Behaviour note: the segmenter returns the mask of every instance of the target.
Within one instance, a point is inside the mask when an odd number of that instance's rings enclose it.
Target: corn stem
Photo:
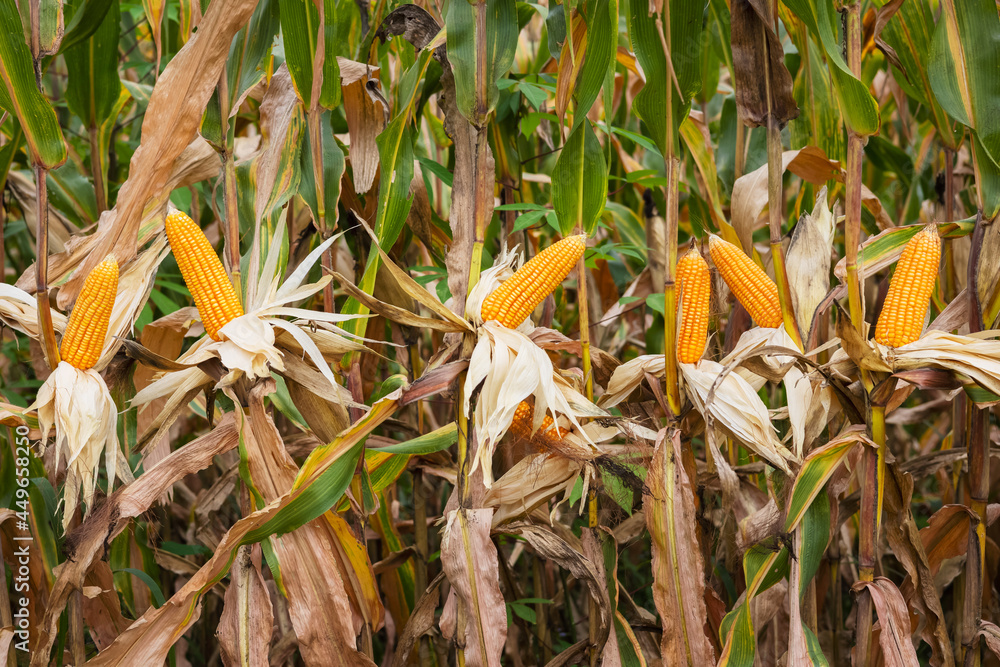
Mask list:
[[[36,213],[37,217],[36,240],[37,253],[36,274],[36,298],[42,346],[46,361],[50,369],[55,369],[60,360],[59,352],[54,330],[48,294],[47,274],[48,268],[48,208],[47,185],[47,169],[37,163],[34,167],[36,186]]]

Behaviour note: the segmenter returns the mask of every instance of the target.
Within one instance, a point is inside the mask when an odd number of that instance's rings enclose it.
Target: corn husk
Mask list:
[[[285,227],[283,218],[277,226],[258,279],[251,282],[244,314],[227,323],[218,331],[219,341],[203,337],[176,361],[191,367],[217,357],[228,370],[216,387],[220,389],[230,386],[243,375],[251,380],[270,375],[272,370],[284,371],[283,350],[308,358],[333,387],[340,386],[328,363],[349,351],[368,349],[348,339],[349,334],[335,325],[363,316],[320,312],[292,307],[287,304],[303,300],[321,291],[331,280],[330,275],[308,285],[302,284],[312,268],[322,255],[341,235],[336,235],[318,245],[282,283],[278,269]],[[166,396],[174,397],[210,381],[210,377],[198,368],[189,368],[182,371],[166,372],[134,397],[131,405],[141,406]],[[284,317],[297,318],[289,322]]]
[[[467,416],[471,408],[471,394],[482,384],[481,391],[476,405],[474,422],[479,444],[478,452],[471,471],[482,465],[485,485],[489,487],[492,483],[492,457],[496,447],[510,426],[517,406],[529,397],[534,395],[535,405],[532,428],[533,433],[539,428],[548,411],[557,422],[560,415],[564,415],[572,426],[588,437],[576,417],[581,416],[607,416],[555,373],[547,354],[522,333],[502,326],[494,322],[487,322],[480,327],[480,337],[472,355],[466,379],[464,409]]]
[[[598,402],[601,407],[608,408],[619,404],[641,385],[647,373],[659,378],[665,377],[665,359],[663,354],[658,355],[642,355],[631,360],[615,369],[609,382],[606,390]]]
[[[40,389],[34,402],[27,410],[37,410],[41,432],[46,435],[51,427],[55,425],[55,465],[57,470],[65,457],[67,474],[64,489],[63,529],[68,528],[81,493],[83,502],[87,505],[85,516],[92,507],[101,455],[105,454],[105,463],[109,493],[119,472],[118,461],[122,460],[121,474],[127,481],[131,481],[131,473],[119,450],[117,432],[117,408],[101,375],[93,369],[78,370],[66,362],[60,362]]]
[[[795,358],[789,355],[773,354],[755,355],[754,359],[760,362],[759,368],[765,375],[759,375],[741,364],[758,350],[765,347],[779,347],[795,351],[797,346],[783,327],[775,328],[754,328],[744,332],[732,351],[720,362],[727,367],[739,363],[735,371],[756,390],[760,389],[766,380],[782,381],[785,387],[790,430],[796,456],[802,458],[807,441],[807,429],[808,419],[813,401],[819,399],[819,394],[822,390],[820,381],[814,382],[795,365]]]
[[[778,441],[766,407],[751,385],[736,373],[727,373],[720,379],[726,368],[710,360],[702,360],[697,365],[679,364],[688,396],[694,405],[708,421],[736,439],[774,466],[791,475],[790,462],[798,459]]]
[[[567,500],[584,465],[579,462],[565,457],[543,453],[526,457],[518,462],[491,486],[484,499],[484,506],[496,508],[492,521],[494,528],[517,517],[530,515],[533,510],[544,505],[555,496],[562,494]]]
[[[933,368],[948,370],[970,379],[984,388],[996,394],[1000,394],[1000,341],[994,339],[1000,335],[1000,331],[989,331],[966,335],[959,335],[937,330],[927,330],[919,339],[899,348],[893,349],[876,344],[877,348],[894,371]]]
[[[157,268],[167,254],[167,243],[164,235],[159,235],[152,243],[150,247],[124,268],[119,278],[116,296],[104,342],[102,356],[94,367],[99,371],[103,370],[115,355],[121,345],[120,339],[128,335],[145,304],[155,279]],[[24,291],[11,285],[0,283],[0,322],[36,340],[40,340],[36,298]],[[52,310],[53,327],[56,332],[61,334],[67,326],[68,316]]]

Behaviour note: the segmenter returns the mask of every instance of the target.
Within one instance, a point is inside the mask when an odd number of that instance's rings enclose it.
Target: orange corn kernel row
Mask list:
[[[693,248],[677,262],[677,284],[681,297],[681,315],[677,343],[677,358],[680,363],[696,364],[704,353],[706,345],[711,293],[710,271],[707,263],[697,250]]]
[[[112,311],[117,296],[119,273],[117,261],[113,255],[109,255],[88,274],[71,314],[61,342],[60,355],[63,360],[80,370],[86,370],[93,367],[101,357]]]
[[[928,225],[911,239],[904,248],[895,270],[876,326],[875,339],[878,343],[893,347],[900,347],[916,340],[921,335],[938,272],[941,253],[941,242],[935,226]]]
[[[759,326],[769,328],[781,327],[782,317],[777,286],[761,268],[739,248],[715,235],[711,235],[709,243],[711,257],[720,274],[736,297]]]
[[[200,227],[186,213],[176,211],[167,216],[165,226],[169,242],[185,282],[193,298],[207,333],[214,340],[219,340],[218,331],[230,321],[244,314],[239,298],[218,256]]]
[[[546,414],[539,429],[532,435],[532,429],[534,406],[526,401],[522,401],[517,407],[509,430],[518,437],[543,447],[552,448],[560,443],[566,431],[557,427],[552,429],[553,420],[550,415]]]
[[[484,300],[481,311],[483,321],[495,320],[507,328],[517,328],[535,309],[562,282],[584,254],[586,247],[586,235],[576,235],[565,238],[543,250],[526,263],[496,289]]]

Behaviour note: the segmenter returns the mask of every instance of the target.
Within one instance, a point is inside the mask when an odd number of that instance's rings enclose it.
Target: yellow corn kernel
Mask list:
[[[60,355],[63,360],[78,369],[85,370],[93,367],[101,357],[112,311],[117,294],[119,274],[118,265],[113,255],[109,255],[88,274],[71,314],[61,342]]]
[[[769,328],[781,327],[782,317],[777,286],[758,265],[739,248],[715,235],[711,235],[709,243],[711,257],[720,274],[736,297],[759,326]]]
[[[692,247],[677,263],[677,284],[681,298],[681,314],[677,345],[677,358],[679,362],[693,364],[698,362],[705,352],[711,294],[711,284],[709,267],[696,248]]]
[[[935,225],[928,225],[914,236],[905,246],[898,262],[876,326],[875,339],[878,343],[893,347],[900,347],[916,340],[921,334],[938,272],[941,252],[941,243]]]
[[[239,298],[219,258],[204,233],[188,215],[180,211],[176,211],[167,216],[165,226],[169,242],[185,282],[193,298],[207,333],[214,340],[219,340],[218,331],[232,320],[244,314]]]
[[[539,429],[532,435],[532,428],[534,409],[534,404],[523,400],[517,407],[509,430],[516,436],[541,447],[550,448],[558,446],[566,431],[557,427],[552,429],[553,420],[550,415],[546,414]]]
[[[495,320],[507,328],[517,328],[535,309],[562,282],[584,254],[586,247],[586,235],[574,235],[566,238],[543,250],[526,263],[496,289],[484,300],[481,311],[483,321]]]

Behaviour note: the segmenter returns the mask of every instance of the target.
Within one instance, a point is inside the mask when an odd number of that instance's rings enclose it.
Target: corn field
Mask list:
[[[1000,466],[990,466],[1000,432],[1000,15],[995,0],[283,0],[0,0],[0,573],[0,666],[530,666],[1000,666]]]

